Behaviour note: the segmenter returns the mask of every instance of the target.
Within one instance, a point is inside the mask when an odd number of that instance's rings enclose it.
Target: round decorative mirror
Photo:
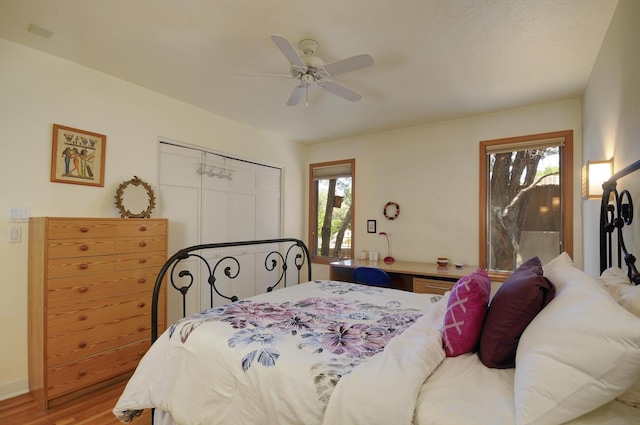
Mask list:
[[[122,218],[150,218],[151,213],[155,206],[155,195],[150,185],[134,175],[134,178],[124,182],[117,188],[115,198],[115,204],[119,211]]]

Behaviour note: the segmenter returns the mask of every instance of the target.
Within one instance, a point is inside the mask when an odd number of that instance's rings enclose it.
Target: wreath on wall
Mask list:
[[[386,219],[390,220],[394,220],[397,219],[400,213],[400,209],[399,205],[395,202],[387,202],[383,210],[383,213]]]

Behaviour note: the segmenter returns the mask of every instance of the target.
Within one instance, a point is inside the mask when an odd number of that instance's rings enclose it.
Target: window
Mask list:
[[[313,262],[322,263],[353,258],[354,235],[352,222],[355,211],[355,159],[350,159],[323,163],[310,164],[309,171],[310,188],[309,193],[309,247]]]
[[[498,276],[514,270],[521,264],[534,256],[538,256],[543,264],[565,250],[572,256],[573,233],[572,228],[573,204],[572,200],[573,164],[572,145],[573,131],[557,132],[480,142],[480,264]]]

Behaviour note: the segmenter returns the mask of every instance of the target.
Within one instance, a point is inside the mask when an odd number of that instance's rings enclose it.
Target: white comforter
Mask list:
[[[140,409],[154,407],[170,413],[179,425],[246,424],[411,424],[419,390],[424,381],[444,359],[440,330],[446,304],[446,297],[435,303],[433,296],[331,281],[314,281],[255,297],[247,301],[215,309],[180,321],[161,336],[142,360],[114,409],[114,413],[124,422],[132,420]]]

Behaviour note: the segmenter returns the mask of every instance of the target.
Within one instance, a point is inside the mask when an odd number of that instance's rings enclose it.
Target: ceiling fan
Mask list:
[[[287,102],[288,107],[298,105],[304,95],[308,105],[308,88],[315,84],[333,94],[352,102],[359,101],[362,96],[358,93],[329,79],[330,77],[368,67],[373,65],[374,61],[370,55],[364,54],[355,56],[332,63],[326,64],[318,57],[314,55],[318,47],[318,43],[311,39],[302,40],[299,45],[302,55],[298,53],[287,39],[275,34],[270,37],[276,45],[290,63],[291,65],[290,75],[274,75],[256,74],[266,76],[278,76],[299,79],[299,83],[293,90]]]

